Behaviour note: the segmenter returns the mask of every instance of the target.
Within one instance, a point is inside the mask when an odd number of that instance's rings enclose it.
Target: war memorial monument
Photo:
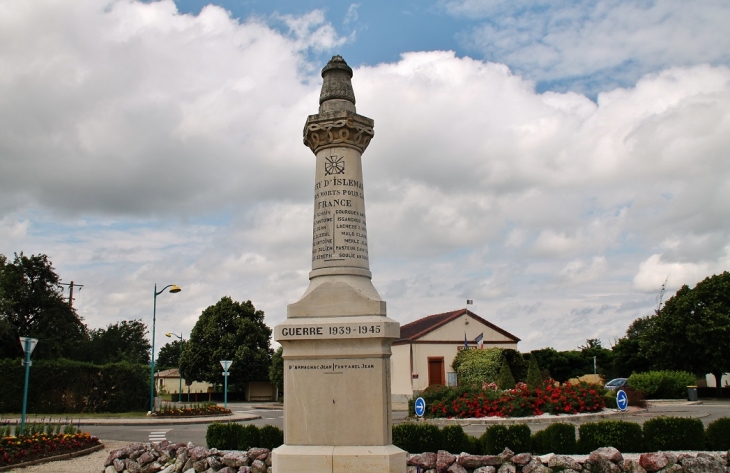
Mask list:
[[[369,263],[361,157],[374,135],[374,121],[356,113],[354,92],[351,84],[352,70],[341,57],[335,55],[322,70],[323,83],[320,96],[319,114],[308,116],[304,130],[304,143],[316,155],[312,258],[309,286],[302,297],[287,308],[287,320],[275,327],[275,340],[283,345],[285,406],[284,411],[284,445],[273,450],[273,473],[308,472],[406,472],[406,452],[392,445],[391,376],[391,343],[399,337],[399,324],[386,316],[386,305],[371,282]]]

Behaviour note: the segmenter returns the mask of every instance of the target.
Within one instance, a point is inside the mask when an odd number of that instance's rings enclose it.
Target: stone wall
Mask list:
[[[569,456],[551,454],[536,456],[526,453],[515,454],[507,448],[499,455],[471,455],[464,452],[457,456],[445,451],[407,455],[407,473],[550,473],[555,472],[570,473],[579,472],[602,473],[643,473],[647,472],[670,473],[715,473],[728,472],[728,452],[673,453],[667,452],[647,453],[626,458],[615,448],[609,447],[596,450],[589,455],[575,459]],[[271,451],[263,448],[253,448],[247,451],[222,451],[186,444],[174,444],[164,441],[159,444],[137,443],[111,452],[104,465],[103,473],[271,473]]]

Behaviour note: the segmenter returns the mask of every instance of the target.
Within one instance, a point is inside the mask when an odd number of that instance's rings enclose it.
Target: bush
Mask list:
[[[266,424],[259,429],[260,447],[265,448],[272,450],[280,446],[284,443],[284,436],[283,431],[279,428],[275,426]]]
[[[561,423],[555,423],[550,425],[545,429],[532,436],[532,452],[540,454],[552,453],[559,454],[573,454],[577,452],[577,448],[575,427],[571,424]]]
[[[241,433],[239,436],[238,444],[236,450],[247,450],[254,447],[259,447],[261,444],[260,434],[257,425],[249,424],[242,427]]]
[[[528,367],[527,378],[526,383],[531,391],[535,390],[537,388],[542,386],[542,379],[539,366],[537,360],[536,356],[531,356]]]
[[[643,373],[634,373],[629,377],[628,384],[632,388],[643,392],[646,397],[650,399],[681,399],[687,397],[687,386],[696,384],[696,377],[690,373],[681,371],[651,371]]]
[[[410,453],[436,452],[441,449],[442,439],[441,432],[437,426],[421,422],[416,423],[412,422],[398,424],[393,426],[392,431],[393,445],[394,445]]]
[[[206,432],[206,443],[208,448],[216,448],[222,450],[235,450],[238,448],[239,440],[243,430],[243,426],[236,423],[220,423],[216,422],[209,425]]]
[[[597,448],[606,447],[614,447],[623,453],[640,453],[644,451],[644,439],[642,429],[640,425],[635,423],[617,420],[605,420],[600,422],[583,424],[579,428],[579,440],[577,446],[578,453],[589,453]]]
[[[474,453],[469,451],[474,445],[470,443],[469,436],[464,431],[461,425],[450,425],[444,427],[441,431],[441,436],[442,440],[440,449],[457,454],[461,452],[465,452]]]
[[[480,386],[484,383],[489,383],[496,382],[498,377],[501,363],[503,358],[501,348],[492,348],[481,350],[463,350],[458,353],[452,364],[457,373],[459,385],[476,385]]]
[[[645,442],[645,446],[648,451],[675,450],[703,450],[705,447],[705,434],[703,424],[701,420],[697,419],[674,417],[658,417],[645,422],[643,428],[643,433]]]
[[[531,432],[529,428],[526,424],[516,424],[511,426],[497,425],[490,426],[480,438],[483,452],[488,455],[495,455],[501,453],[506,447],[514,452],[518,453],[529,452],[531,445]]]
[[[604,396],[604,400],[606,408],[616,409],[618,408],[617,403],[617,392],[615,391],[608,391]]]
[[[730,418],[724,417],[711,422],[708,426],[706,432],[706,444],[708,449],[718,451],[725,451],[730,450]]]
[[[34,360],[30,373],[27,411],[48,414],[147,411],[149,407],[149,366],[137,365],[124,362],[102,365],[59,359],[60,360]],[[3,375],[3,396],[0,396],[0,412],[20,412],[22,408],[24,377],[24,368],[17,359],[0,360],[0,371]]]
[[[516,383],[515,379],[512,374],[508,362],[504,358],[500,370],[499,377],[497,383],[498,387],[503,390],[508,389],[512,389],[515,387]]]

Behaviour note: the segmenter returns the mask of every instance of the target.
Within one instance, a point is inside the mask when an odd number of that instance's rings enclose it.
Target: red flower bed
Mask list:
[[[222,415],[231,414],[232,410],[215,405],[208,405],[210,406],[176,408],[168,407],[155,412],[154,416],[169,417],[181,417],[194,416],[217,415]]]
[[[601,411],[605,406],[603,395],[604,389],[598,386],[585,383],[574,385],[568,384],[557,386],[552,383],[547,383],[547,387],[541,388],[530,391],[524,383],[519,383],[513,390],[497,391],[485,386],[486,389],[466,391],[456,398],[450,401],[433,402],[430,407],[430,412],[433,417],[462,418],[497,417],[521,417],[546,414],[574,414]]]
[[[31,435],[20,435],[0,438],[0,466],[10,465],[57,455],[83,450],[100,444],[99,440],[87,433],[49,435],[40,433]]]

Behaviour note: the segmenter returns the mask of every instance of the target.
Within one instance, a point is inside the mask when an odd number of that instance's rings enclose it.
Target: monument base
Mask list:
[[[314,446],[282,445],[272,451],[272,473],[405,473],[407,469],[406,464],[406,452],[394,445],[380,446]]]

